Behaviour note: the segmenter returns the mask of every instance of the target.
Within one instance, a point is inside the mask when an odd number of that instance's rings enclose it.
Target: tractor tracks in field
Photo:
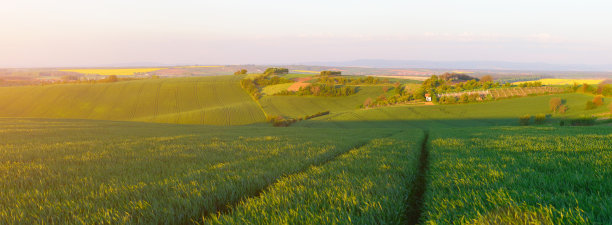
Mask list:
[[[324,165],[337,159],[343,155],[349,154],[349,153],[357,150],[369,144],[372,140],[377,139],[389,137],[395,134],[391,133],[376,138],[363,141],[359,142],[353,146],[344,151],[340,151],[332,154],[331,156],[320,159],[315,159],[313,163],[308,164],[301,168],[295,171],[283,174],[275,179],[274,181],[255,191],[254,194],[244,196],[238,200],[221,205],[217,205],[217,210],[214,212],[210,212],[204,211],[202,215],[206,218],[212,215],[226,214],[231,212],[231,210],[237,206],[242,202],[248,199],[256,198],[260,196],[267,190],[273,187],[284,179],[298,174],[305,173],[310,169],[315,167],[319,167]]]
[[[427,172],[429,164],[429,151],[428,147],[429,135],[429,130],[423,128],[424,136],[421,145],[419,160],[419,165],[418,165],[416,178],[412,184],[408,184],[413,186],[410,194],[406,201],[406,210],[404,216],[405,224],[415,225],[420,223],[422,221],[424,202],[424,198],[426,190],[427,184]]]

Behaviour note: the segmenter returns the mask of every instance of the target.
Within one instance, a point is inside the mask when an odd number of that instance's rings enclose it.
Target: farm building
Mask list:
[[[432,99],[431,95],[427,93],[426,95],[425,93],[425,97],[427,102],[431,102],[432,100]]]

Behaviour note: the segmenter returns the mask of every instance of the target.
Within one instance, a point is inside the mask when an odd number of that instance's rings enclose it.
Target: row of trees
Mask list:
[[[458,96],[450,95],[446,95],[442,96],[438,99],[437,100],[438,103],[445,104],[468,103],[473,102],[487,101],[489,101],[493,100],[493,95],[487,95],[485,96],[480,94],[474,93],[471,94],[465,93]],[[437,98],[437,96],[433,96],[432,98]]]
[[[321,71],[320,74],[320,76],[337,76],[341,75],[341,71]]]
[[[248,71],[246,69],[242,69],[240,70],[239,70],[235,72],[234,71],[234,75],[242,75],[247,74]]]
[[[611,96],[612,96],[612,85],[610,84],[605,83],[601,83],[596,86],[594,85],[590,85],[586,83],[581,84],[583,85],[579,85],[576,83],[574,83],[571,88],[573,92],[591,93],[596,95]]]
[[[245,78],[241,80],[241,84],[242,88],[246,90],[252,97],[253,99],[257,100],[261,98],[262,96],[260,89],[268,85],[273,85],[285,83],[290,83],[295,81],[286,78],[273,75],[263,74],[253,79]]]
[[[535,114],[534,120],[535,124],[544,124],[549,116],[550,115],[542,114],[537,114],[536,116]],[[525,126],[529,125],[532,117],[531,115],[524,115],[520,117],[519,118],[519,124]]]
[[[346,86],[338,86],[334,85],[318,84],[316,83],[306,87],[300,87],[299,91],[294,91],[284,90],[275,94],[276,95],[289,95],[308,96],[306,95],[319,96],[334,97],[351,95],[356,93],[357,91],[356,87]]]
[[[273,85],[285,83],[290,83],[295,82],[291,80],[283,77],[267,75],[263,75],[255,78],[253,80],[256,84],[257,86],[262,87],[270,85]]]
[[[341,96],[348,96],[356,93],[356,87],[346,86],[341,86],[321,84],[313,84],[307,87],[300,88],[295,94],[299,96],[309,95],[318,96],[334,97]]]
[[[286,68],[279,68],[274,67],[270,68],[267,68],[264,72],[265,75],[279,75],[288,74],[289,72],[290,71]]]
[[[331,85],[335,84],[340,85],[366,85],[385,84],[389,83],[389,79],[383,79],[377,78],[370,76],[358,78],[352,79],[354,78],[339,77],[335,77],[321,76],[317,81],[317,82],[326,84]]]
[[[517,86],[522,87],[539,87],[544,86],[541,84],[543,83],[539,81],[536,81],[532,82],[527,82],[521,83]]]
[[[376,99],[368,98],[365,100],[363,104],[358,107],[361,108],[373,108],[378,107],[389,106],[399,104],[404,104],[414,100],[413,96],[411,95],[400,95],[398,94],[388,97],[384,94],[379,95]]]
[[[256,84],[253,80],[246,78],[241,80],[241,87],[256,101],[261,98],[262,95],[261,94]]]
[[[475,78],[462,74],[444,74],[440,76],[433,75],[422,83],[421,87],[415,91],[415,99],[425,99],[424,95],[427,93],[434,97],[441,93],[457,92],[473,90],[483,90],[500,87],[500,84],[492,81],[492,77],[488,76],[483,77],[483,79],[479,80]],[[464,81],[462,82],[455,82],[457,81]]]

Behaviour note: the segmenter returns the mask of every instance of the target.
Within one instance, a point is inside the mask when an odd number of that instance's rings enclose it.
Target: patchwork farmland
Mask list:
[[[557,86],[488,88],[485,94],[493,99],[450,104],[426,103],[417,96],[430,80],[421,83],[378,80],[371,77],[323,78],[318,75],[295,75],[240,74],[229,76],[158,78],[113,82],[7,87],[0,88],[0,185],[0,223],[5,224],[501,224],[612,224],[608,192],[612,191],[607,178],[612,175],[610,157],[612,134],[609,117],[607,86],[573,89]],[[304,76],[313,87],[356,91],[335,95],[315,95],[311,88],[297,95],[288,88]],[[404,98],[409,104],[390,104],[377,107],[362,107],[368,100],[387,101],[394,98]],[[460,86],[467,90],[451,96],[459,98],[466,92],[478,92],[477,87]],[[565,112],[554,111],[550,105],[558,99]],[[275,127],[270,118],[287,127]],[[571,126],[590,121],[592,126]],[[520,119],[529,115],[527,126]],[[590,101],[595,108],[584,107]]]

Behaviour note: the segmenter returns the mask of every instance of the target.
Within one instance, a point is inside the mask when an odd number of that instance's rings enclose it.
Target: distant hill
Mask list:
[[[346,66],[365,67],[388,68],[416,68],[439,69],[461,69],[484,70],[517,70],[540,71],[612,71],[612,65],[602,65],[566,64],[532,63],[493,61],[436,61],[414,60],[395,60],[373,59],[358,59],[360,60],[328,62],[305,62],[304,65],[331,66]]]

